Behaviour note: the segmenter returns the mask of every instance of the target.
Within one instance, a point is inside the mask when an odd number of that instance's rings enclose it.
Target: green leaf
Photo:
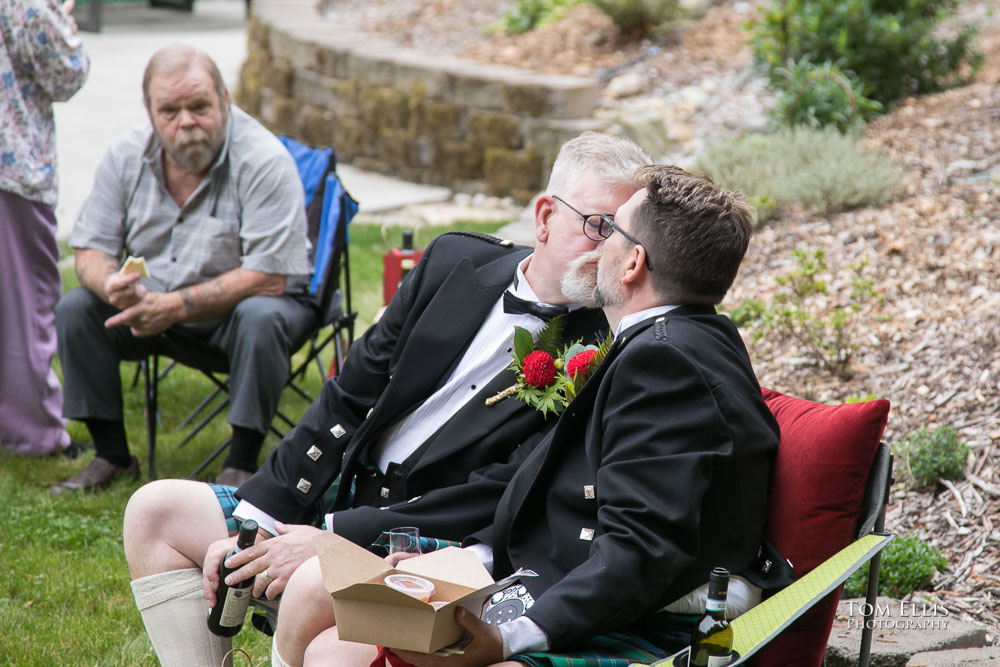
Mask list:
[[[536,344],[536,349],[544,350],[554,358],[559,357],[559,348],[562,341],[565,319],[565,315],[559,315],[550,320],[539,332]]]
[[[534,344],[531,333],[522,327],[514,326],[514,356],[519,366],[523,361],[524,357],[534,351]]]

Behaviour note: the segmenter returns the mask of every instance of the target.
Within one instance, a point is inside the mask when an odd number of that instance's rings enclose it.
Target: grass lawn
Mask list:
[[[131,594],[127,567],[122,548],[122,515],[131,493],[147,480],[142,384],[131,388],[136,363],[123,363],[121,373],[125,400],[126,428],[133,453],[139,457],[144,476],[136,482],[119,481],[102,493],[53,497],[46,491],[50,485],[76,473],[90,461],[90,453],[76,460],[22,458],[0,451],[0,495],[6,506],[0,540],[0,571],[7,573],[0,582],[0,663],[14,665],[157,665]],[[183,435],[179,426],[185,415],[213,386],[194,371],[178,366],[161,382],[159,398],[161,424],[157,444],[157,471],[159,477],[185,477],[229,432],[221,415],[197,438],[179,451],[175,449]],[[350,253],[354,307],[359,313],[359,335],[381,305],[382,253],[399,242],[401,229],[354,224],[351,230]],[[248,651],[256,664],[269,656],[270,640],[247,624],[233,645]],[[418,230],[414,244],[421,248],[435,235],[452,228],[491,232],[501,225],[461,223],[449,228],[437,227]],[[297,420],[309,405],[292,392],[284,392],[281,411]],[[316,397],[322,382],[315,368],[308,371],[306,387]],[[68,428],[75,439],[90,440],[84,425],[72,421]],[[64,290],[77,284],[72,268],[63,271]],[[209,482],[218,471],[218,461],[200,476]],[[279,443],[271,434],[265,445],[265,454]]]

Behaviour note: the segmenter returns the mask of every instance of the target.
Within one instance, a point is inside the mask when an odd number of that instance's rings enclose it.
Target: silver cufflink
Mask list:
[[[595,533],[595,529],[583,528],[580,533],[580,539],[582,540],[589,541],[593,540]]]
[[[386,487],[382,487],[380,491],[380,494],[382,498],[388,498],[390,494],[390,490]]]
[[[336,438],[340,438],[346,434],[346,430],[339,424],[337,424],[330,429],[330,433]]]
[[[595,499],[596,495],[595,493],[595,489],[593,485],[584,485],[584,498],[590,500]]]
[[[313,484],[304,478],[300,478],[296,486],[297,490],[304,494],[308,493],[312,485]]]
[[[307,457],[308,457],[314,461],[318,460],[322,454],[322,450],[317,447],[313,444],[306,453]]]

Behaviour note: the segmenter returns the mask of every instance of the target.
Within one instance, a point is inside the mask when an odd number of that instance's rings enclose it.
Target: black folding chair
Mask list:
[[[316,296],[320,315],[317,326],[304,339],[293,346],[296,355],[305,350],[305,358],[292,368],[286,386],[309,402],[314,400],[302,385],[308,366],[314,363],[322,380],[327,378],[320,354],[332,343],[334,359],[331,368],[339,371],[346,350],[353,341],[356,312],[352,310],[348,245],[348,226],[358,209],[358,204],[344,188],[336,172],[336,156],[332,148],[316,149],[285,137],[280,138],[295,159],[306,195],[309,236],[313,251],[313,275],[309,291]],[[134,385],[140,372],[144,377],[149,477],[155,479],[155,456],[157,421],[158,384],[177,362],[198,370],[215,385],[213,391],[200,402],[182,422],[181,428],[186,428],[196,420],[201,419],[178,444],[176,450],[186,445],[229,405],[227,378],[223,377],[229,372],[228,362],[221,356],[212,363],[186,358],[173,359],[168,367],[160,372],[158,356],[154,355],[140,362]],[[228,437],[205,458],[187,478],[195,478],[232,443]],[[281,439],[285,433],[275,422],[283,423],[286,428],[296,424],[278,409],[269,429]],[[222,400],[203,415],[210,405],[221,396]]]

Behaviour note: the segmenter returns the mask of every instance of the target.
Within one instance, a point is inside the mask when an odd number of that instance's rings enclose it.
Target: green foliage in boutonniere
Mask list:
[[[580,341],[561,347],[564,316],[560,315],[549,321],[539,332],[535,341],[530,332],[521,327],[515,327],[511,368],[517,375],[517,383],[486,400],[487,407],[514,394],[545,415],[561,413],[604,358],[612,342],[610,335],[599,346],[591,345],[584,346]]]

